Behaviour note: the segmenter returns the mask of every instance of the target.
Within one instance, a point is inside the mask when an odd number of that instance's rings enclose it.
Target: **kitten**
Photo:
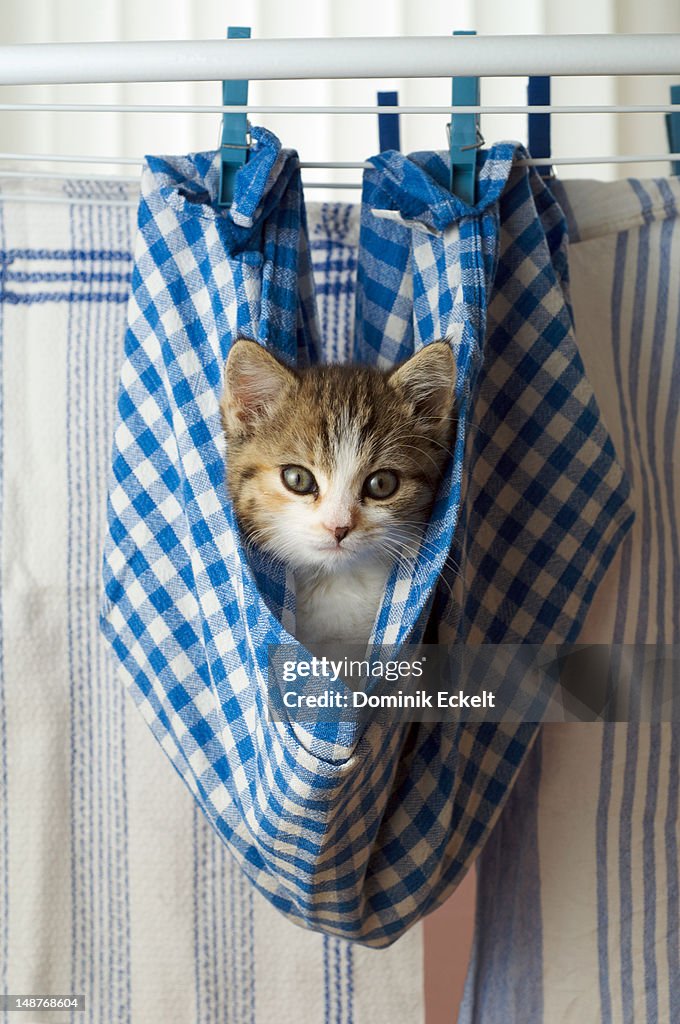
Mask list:
[[[228,486],[244,537],[289,565],[295,572],[297,604],[297,638],[306,645],[338,641],[365,643],[370,636],[387,579],[396,559],[412,560],[417,553],[450,448],[456,363],[448,342],[433,342],[390,372],[354,365],[324,365],[294,371],[255,342],[241,339],[234,342],[226,362],[221,412],[226,439]]]

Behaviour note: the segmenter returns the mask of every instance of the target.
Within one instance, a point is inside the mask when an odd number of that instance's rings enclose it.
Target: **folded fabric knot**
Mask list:
[[[265,128],[253,127],[251,131],[252,144],[248,159],[236,176],[233,201],[227,208],[217,203],[220,169],[220,152],[201,152],[178,157],[147,156],[142,176],[141,193],[143,201],[156,215],[165,207],[172,208],[185,224],[193,219],[215,221],[226,251],[235,254],[247,249],[260,247],[258,232],[290,188],[301,194],[299,159],[296,151],[282,149],[280,140]]]
[[[367,181],[380,184],[380,195],[371,196],[376,205],[373,212],[378,215],[383,211],[378,204],[383,198],[388,205],[384,208],[397,212],[404,220],[440,232],[464,217],[479,215],[497,202],[506,184],[513,161],[528,155],[524,147],[513,142],[500,142],[488,149],[477,152],[477,202],[471,207],[450,191],[450,160],[449,153],[415,152],[407,156],[395,151],[389,151],[371,158],[370,162],[380,173],[374,176],[369,170]]]

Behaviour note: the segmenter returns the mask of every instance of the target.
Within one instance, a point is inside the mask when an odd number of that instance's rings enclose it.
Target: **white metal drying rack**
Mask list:
[[[217,81],[225,79],[287,80],[291,79],[422,78],[468,76],[587,75],[672,75],[678,73],[680,38],[679,34],[579,35],[361,37],[357,38],[255,39],[207,41],[164,41],[113,43],[33,44],[0,47],[0,85],[176,81]]]
[[[541,36],[469,36],[252,40],[232,40],[0,45],[0,85],[78,84],[187,81],[333,79],[448,78],[457,75],[482,77],[544,75],[559,76],[680,75],[680,34],[584,35]],[[678,109],[668,104],[632,106],[503,106],[449,107],[306,106],[130,105],[66,103],[0,103],[0,110],[72,112],[184,113],[211,114],[242,111],[250,113],[358,115],[395,112],[401,115],[469,113],[663,113]],[[535,165],[552,165],[645,162],[653,163],[680,160],[680,153],[555,157],[525,161]],[[0,153],[0,163],[45,161],[79,164],[141,165],[141,159],[76,155]],[[119,184],[136,183],[139,178],[90,175],[86,178],[46,171],[0,170],[0,179],[105,180]],[[89,202],[134,206],[129,199],[96,199],[0,194],[1,201]],[[364,168],[365,162],[302,162],[301,168]],[[359,188],[359,183],[305,182],[305,188]]]

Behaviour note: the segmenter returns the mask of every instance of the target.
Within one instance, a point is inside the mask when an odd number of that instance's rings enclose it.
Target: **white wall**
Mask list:
[[[8,0],[2,0],[0,42],[222,38],[228,24],[249,24],[257,37],[351,35],[448,34],[455,28],[474,28],[481,34],[589,32],[680,32],[680,4],[675,0],[648,0],[643,6],[630,0],[520,0],[514,3],[488,0],[333,0],[162,0]],[[1,151],[87,153],[139,156],[146,152],[178,152],[217,146],[219,117],[214,115],[4,113],[0,114]],[[666,151],[662,114],[553,116],[553,152],[560,155]],[[285,144],[297,148],[304,160],[363,159],[377,150],[377,120],[370,116],[261,116],[260,120],[278,133]],[[251,103],[374,103],[376,89],[397,87],[403,104],[445,104],[450,102],[450,82],[442,80],[380,82],[252,83],[250,94]],[[220,102],[220,89],[216,83],[115,86],[73,86],[0,89],[0,99],[162,103]],[[622,79],[554,79],[553,102],[667,102],[669,79]],[[402,148],[407,149],[445,147],[445,117],[402,116]],[[516,115],[488,115],[481,124],[487,143],[503,138],[526,139],[526,118]],[[482,82],[482,102],[520,104],[526,99],[526,79],[507,79]],[[563,168],[561,176],[612,177],[631,174],[668,174],[668,164],[629,167]],[[328,172],[340,181],[340,172]]]

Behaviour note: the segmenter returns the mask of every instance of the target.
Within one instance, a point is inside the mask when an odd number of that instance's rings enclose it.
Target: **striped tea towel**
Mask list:
[[[680,737],[677,726],[680,690],[676,680],[671,720],[573,724],[546,723],[478,864],[478,905],[475,947],[459,1024],[501,1024],[518,1018],[527,1024],[567,1024],[579,1020],[631,1024],[680,1021]],[[661,645],[680,645],[680,320],[680,179],[667,178],[610,182],[579,180],[554,183],[554,191],[567,215],[574,314],[585,365],[630,483],[635,519],[595,596],[580,638],[586,644],[636,644],[638,665]]]
[[[56,204],[34,204],[35,183],[17,181],[2,185],[11,200],[0,207],[0,993],[83,993],[87,1009],[69,1015],[39,1010],[19,1018],[47,1024],[69,1019],[80,1024],[294,1024],[314,1024],[422,1024],[424,1016],[421,927],[413,928],[388,950],[376,951],[298,928],[276,911],[252,886],[172,768],[119,681],[98,621],[101,569],[99,549],[106,522],[106,487],[131,276],[138,190],[112,182],[43,182],[40,193]],[[329,340],[344,315],[344,297],[335,305],[325,262],[315,266]],[[14,1024],[18,1014],[0,1010],[1,1024]]]

